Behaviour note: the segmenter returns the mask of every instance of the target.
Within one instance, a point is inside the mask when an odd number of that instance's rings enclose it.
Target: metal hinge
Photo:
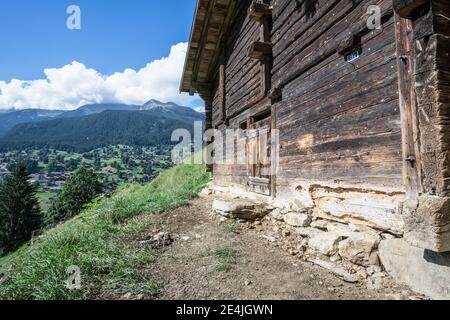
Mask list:
[[[415,169],[416,158],[416,157],[412,155],[405,159],[405,161],[407,161],[413,169],[414,167]]]

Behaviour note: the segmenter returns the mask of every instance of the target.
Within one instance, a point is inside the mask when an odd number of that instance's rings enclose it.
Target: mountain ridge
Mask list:
[[[188,107],[184,107],[172,102],[162,102],[155,99],[152,99],[142,105],[132,105],[116,103],[86,104],[74,110],[70,110],[66,111],[62,110],[32,109],[23,109],[19,110],[13,109],[8,109],[0,110],[0,137],[4,136],[17,125],[27,123],[33,123],[59,119],[81,117],[101,113],[108,110],[115,111],[141,111],[153,109],[159,109],[160,111],[172,109],[185,114],[189,110],[196,111]]]
[[[203,122],[204,115],[190,108],[179,106],[174,103],[160,103],[155,100],[148,105],[138,106],[131,106],[115,104],[114,107],[102,105],[88,105],[80,108],[71,113],[60,114],[43,121],[35,121],[17,124],[0,138],[0,150],[34,147],[46,147],[74,151],[88,151],[100,147],[117,144],[125,144],[143,146],[165,145],[172,144],[170,140],[172,132],[176,129],[188,129],[192,134],[195,120]],[[80,116],[74,116],[77,114],[88,114]]]

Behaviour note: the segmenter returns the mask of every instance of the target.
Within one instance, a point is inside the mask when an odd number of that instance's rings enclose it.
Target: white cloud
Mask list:
[[[51,68],[43,70],[47,79],[26,81],[14,79],[9,82],[0,81],[0,109],[13,108],[19,109],[30,108],[59,109],[73,109],[89,103],[107,103],[142,104],[151,99],[155,99],[163,101],[172,101],[179,104],[188,105],[194,102],[199,97],[192,97],[186,94],[179,94],[179,85],[183,68],[185,56],[187,49],[187,43],[180,43],[171,47],[169,56],[151,62],[139,70],[127,69],[122,72],[117,72],[111,75],[103,75],[93,69],[89,69],[82,63],[75,61],[60,68]]]
[[[205,113],[205,106],[196,106],[198,107],[193,107],[194,110],[201,113]]]

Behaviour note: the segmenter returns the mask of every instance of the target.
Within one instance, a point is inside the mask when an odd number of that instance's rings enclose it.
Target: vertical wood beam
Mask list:
[[[270,171],[271,175],[270,180],[271,196],[275,199],[277,191],[276,185],[277,187],[277,178],[276,171],[278,170],[279,160],[279,137],[277,132],[276,134],[277,126],[277,120],[276,113],[277,109],[275,104],[272,104],[271,109],[271,166]]]
[[[254,163],[253,158],[254,160],[254,150],[252,150],[252,146],[250,143],[250,139],[247,135],[247,167],[248,177],[250,177],[254,176],[255,170]],[[247,121],[247,127],[250,133],[253,128],[254,122],[254,118],[250,116]]]
[[[450,106],[449,94],[450,90],[450,60],[448,48],[450,47],[450,2],[446,0],[428,0],[425,4],[420,0],[400,1],[407,5],[407,10],[402,10],[403,6],[397,6],[396,10],[399,15],[406,12],[405,18],[410,18],[414,33],[414,82],[417,105],[416,112],[420,140],[421,192],[416,198],[409,199],[404,206],[405,228],[404,237],[412,245],[437,252],[443,252],[450,251]],[[404,101],[409,97],[401,97]]]
[[[261,66],[261,91],[262,95],[266,96],[271,89],[271,71],[272,57],[266,57],[260,62]],[[260,40],[264,43],[270,43],[271,37],[271,31],[270,33],[271,25],[271,20],[270,16],[265,16],[261,19],[260,34]]]
[[[421,162],[417,116],[417,102],[414,78],[414,38],[413,25],[411,20],[400,17],[398,13],[395,13],[395,33],[397,52],[398,82],[402,132],[403,175],[408,198],[416,197],[422,192],[421,181]]]
[[[220,56],[219,65],[219,89],[220,109],[220,122],[224,122],[226,119],[226,53],[224,47],[221,48],[223,48]]]
[[[211,92],[206,90],[204,90],[200,93],[200,97],[204,100],[205,106],[205,131],[213,129],[212,114],[212,110],[213,98]],[[206,171],[212,173],[214,172],[214,168],[213,164],[206,164]],[[205,146],[204,144],[205,150],[208,145],[209,145],[205,140]]]

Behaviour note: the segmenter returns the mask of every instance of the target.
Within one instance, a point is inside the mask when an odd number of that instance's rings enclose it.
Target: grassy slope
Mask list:
[[[148,186],[132,186],[118,192],[110,198],[99,201],[85,210],[80,216],[47,232],[40,239],[35,239],[31,245],[22,248],[15,253],[0,260],[0,267],[6,275],[0,287],[0,299],[80,299],[117,296],[129,293],[151,295],[156,294],[159,286],[150,276],[139,271],[141,265],[151,262],[156,256],[149,248],[138,249],[125,240],[147,228],[151,222],[129,221],[132,217],[144,214],[157,213],[186,204],[188,200],[196,196],[210,178],[200,165],[182,165],[164,172]],[[78,266],[81,270],[81,290],[70,290],[66,288],[67,275],[66,271],[69,266]]]

